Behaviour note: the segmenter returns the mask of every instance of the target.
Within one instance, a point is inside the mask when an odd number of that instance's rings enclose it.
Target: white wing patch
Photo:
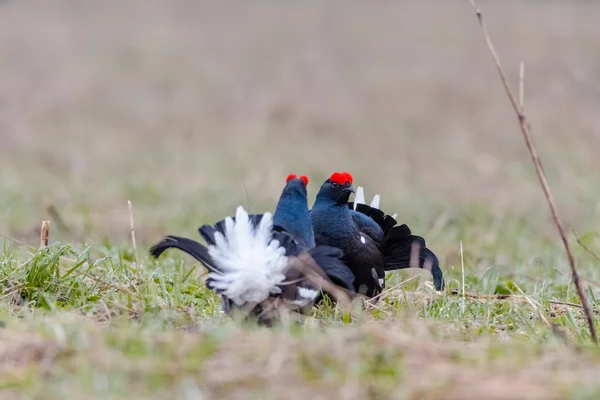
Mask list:
[[[291,303],[299,306],[303,307],[314,301],[318,295],[319,291],[312,289],[301,287],[297,287],[298,298]]]
[[[366,244],[366,240],[364,236],[362,235],[360,235],[360,237],[361,243]]]
[[[379,281],[379,285],[383,287],[384,282],[385,280],[380,278],[378,281]]]
[[[258,226],[253,227],[248,215],[241,205],[236,209],[236,222],[230,217],[225,218],[225,234],[215,233],[215,246],[209,246],[209,254],[222,273],[210,272],[209,277],[214,280],[214,288],[219,289],[237,305],[242,305],[248,302],[260,303],[268,298],[270,294],[278,294],[282,290],[277,286],[285,280],[284,270],[287,264],[287,258],[285,254],[285,248],[281,247],[279,241],[271,238],[273,221],[271,213],[265,213]]]
[[[392,215],[392,218],[395,219],[397,218],[398,214],[396,213]]]
[[[363,187],[359,186],[356,191],[355,195],[354,206],[354,210],[356,210],[357,206],[357,204],[365,204],[364,190]]]

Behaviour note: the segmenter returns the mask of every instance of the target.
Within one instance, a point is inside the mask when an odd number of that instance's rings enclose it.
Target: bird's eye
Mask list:
[[[337,187],[340,185],[338,183],[334,182],[332,184],[333,187]]]

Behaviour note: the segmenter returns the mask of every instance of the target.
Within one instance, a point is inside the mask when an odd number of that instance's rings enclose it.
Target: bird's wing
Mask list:
[[[345,289],[353,291],[355,276],[345,263],[342,261],[343,253],[341,249],[335,247],[322,245],[309,250],[309,253],[316,263],[333,283]]]
[[[360,232],[367,235],[373,239],[377,243],[381,243],[384,238],[384,232],[380,225],[377,224],[371,217],[367,215],[350,209],[350,213],[355,226],[358,230]]]
[[[348,267],[341,261],[342,251],[338,248],[327,246],[318,246],[311,249],[302,251],[299,255],[288,259],[288,268],[286,272],[286,280],[280,286],[282,290],[281,297],[290,303],[300,307],[306,307],[319,301],[321,297],[321,292],[327,293],[337,300],[350,300],[354,295],[354,276]]]

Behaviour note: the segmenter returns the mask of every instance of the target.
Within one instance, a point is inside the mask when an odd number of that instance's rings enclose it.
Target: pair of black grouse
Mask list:
[[[436,290],[444,290],[443,276],[436,255],[427,248],[424,238],[412,234],[407,225],[397,226],[396,215],[390,216],[379,209],[379,195],[375,196],[371,204],[366,206],[362,187],[354,190],[352,176],[346,172],[336,172],[322,184],[311,211],[307,208],[307,176],[289,175],[274,214],[249,214],[239,205],[235,217],[228,217],[212,226],[204,225],[198,229],[208,248],[193,240],[176,236],[168,236],[149,250],[156,259],[168,248],[176,248],[188,253],[209,269],[206,285],[220,295],[224,310],[228,315],[243,309],[245,315],[257,318],[260,323],[270,325],[280,311],[309,313],[313,305],[320,301],[322,292],[341,291],[351,297],[360,294],[370,298],[379,295],[384,288],[386,271],[415,267],[431,270]],[[355,202],[349,202],[351,193],[355,193]]]

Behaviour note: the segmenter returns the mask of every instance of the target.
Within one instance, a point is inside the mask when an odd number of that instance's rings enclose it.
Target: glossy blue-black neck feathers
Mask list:
[[[333,245],[340,244],[332,241],[353,237],[356,234],[350,211],[347,205],[350,192],[339,186],[335,187],[328,180],[322,186],[318,194],[311,210],[311,217],[315,234],[318,239],[319,243]]]
[[[279,226],[294,236],[308,248],[315,248],[315,241],[312,222],[309,213],[307,199],[307,191],[304,183],[301,179],[295,178],[288,182],[281,195],[273,217],[273,223],[275,227]]]

